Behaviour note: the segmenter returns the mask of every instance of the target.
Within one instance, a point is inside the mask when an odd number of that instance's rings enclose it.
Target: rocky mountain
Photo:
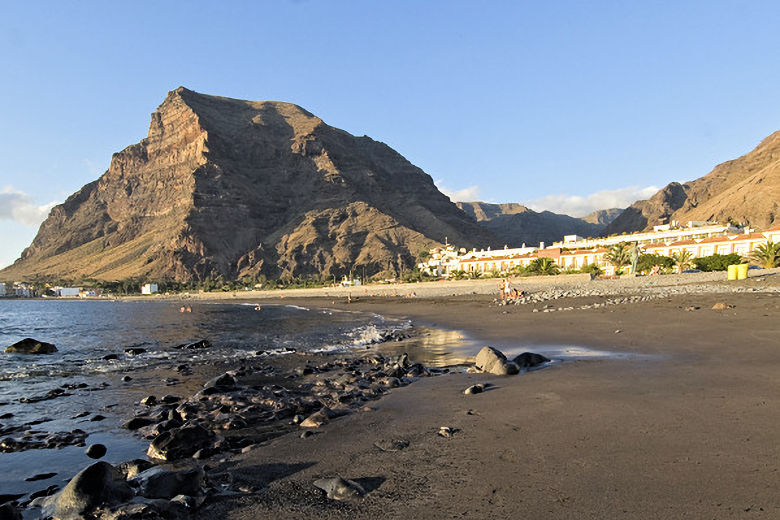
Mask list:
[[[547,211],[537,212],[517,203],[494,204],[481,202],[458,202],[457,206],[468,215],[511,247],[518,247],[524,243],[528,245],[538,245],[540,241],[548,244],[562,239],[564,235],[575,234],[586,237],[599,235],[604,228],[621,210],[617,209],[599,210],[583,218],[577,218]]]
[[[464,246],[498,245],[500,241],[466,216],[435,187],[432,178],[388,146],[366,136],[358,137],[328,125],[296,104],[270,101],[247,101],[200,94],[182,87],[171,92],[152,115],[148,137],[114,155],[107,171],[53,209],[30,246],[13,265],[0,272],[7,279],[35,276],[116,280],[130,277],[167,278],[185,281],[220,275],[230,279],[258,273],[273,277],[346,274],[352,268],[372,274],[410,267],[419,252],[445,240]]]
[[[693,181],[682,184],[673,182],[645,201],[639,201],[628,208],[604,230],[605,234],[647,230],[653,226],[675,220],[684,223],[690,221],[746,222],[756,229],[768,228],[780,222],[780,132],[775,132],[764,140],[751,152],[736,159],[718,165],[708,174]]]
[[[594,224],[599,225],[604,227],[608,225],[623,212],[625,208],[608,208],[610,209],[597,210],[581,218],[583,221]]]

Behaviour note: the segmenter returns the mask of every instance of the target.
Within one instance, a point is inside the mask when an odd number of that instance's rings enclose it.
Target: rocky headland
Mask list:
[[[418,253],[447,239],[464,247],[498,245],[500,241],[465,215],[435,187],[432,178],[387,145],[365,136],[357,137],[329,125],[297,105],[272,101],[248,101],[200,94],[182,87],[170,92],[152,116],[147,138],[115,154],[105,175],[88,184],[52,210],[33,242],[15,263],[1,272],[4,279],[31,277],[114,280],[141,277],[188,281],[221,276],[229,280],[254,275],[277,277],[344,275],[357,268],[369,275],[397,272],[413,266]]]

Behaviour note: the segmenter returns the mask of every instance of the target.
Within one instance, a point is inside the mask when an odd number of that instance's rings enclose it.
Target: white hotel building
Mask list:
[[[446,274],[458,270],[474,273],[507,271],[517,266],[527,266],[536,259],[542,257],[550,258],[562,269],[579,269],[590,264],[596,264],[608,275],[615,275],[615,268],[603,259],[608,247],[621,243],[637,244],[642,252],[667,256],[687,250],[693,258],[708,256],[715,254],[738,254],[746,257],[759,245],[769,241],[780,242],[780,225],[761,232],[739,227],[702,222],[690,222],[683,228],[676,223],[655,227],[653,231],[598,238],[584,239],[575,235],[570,235],[548,247],[542,243],[539,248],[526,247],[491,250],[473,250],[457,257],[457,261],[447,265]],[[630,267],[623,270],[630,271]]]

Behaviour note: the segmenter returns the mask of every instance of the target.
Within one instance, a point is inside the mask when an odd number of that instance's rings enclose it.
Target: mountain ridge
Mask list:
[[[695,221],[744,222],[758,229],[768,228],[780,222],[780,130],[765,138],[751,151],[738,158],[716,165],[707,175],[685,183],[672,182],[648,199],[636,202],[629,207],[603,231],[608,234],[647,230],[658,224],[666,224],[673,220],[681,222]]]
[[[87,184],[51,211],[32,243],[15,263],[0,272],[5,276],[42,276],[68,278],[124,279],[129,277],[168,278],[183,281],[220,276],[231,278],[253,275],[284,277],[344,274],[359,265],[370,274],[400,271],[413,265],[417,253],[447,239],[465,246],[497,244],[498,240],[469,219],[436,188],[431,177],[383,143],[332,127],[296,104],[272,101],[248,101],[202,94],[180,87],[170,92],[152,115],[147,137],[113,155],[109,168],[99,179]]]
[[[508,203],[498,204],[476,201],[456,203],[459,208],[485,228],[511,246],[519,246],[523,243],[534,246],[542,242],[549,244],[563,239],[564,235],[575,234],[583,236],[596,236],[602,232],[605,226],[604,222],[609,222],[622,210],[615,208],[595,211],[585,217],[579,218],[547,211],[537,212],[518,203]]]

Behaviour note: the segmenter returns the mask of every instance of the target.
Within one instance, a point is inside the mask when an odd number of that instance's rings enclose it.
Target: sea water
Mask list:
[[[261,351],[273,356],[295,351],[339,351],[363,347],[380,341],[384,333],[410,329],[409,321],[386,319],[376,314],[307,308],[293,305],[263,305],[258,308],[255,304],[159,301],[124,301],[0,300],[0,415],[12,415],[0,421],[2,428],[37,423],[27,429],[49,432],[71,431],[77,428],[88,432],[87,444],[102,443],[109,447],[105,460],[113,463],[143,456],[149,443],[120,428],[133,404],[145,395],[139,374],[174,373],[170,369],[180,364],[207,366],[257,357]],[[0,454],[0,494],[31,492],[56,484],[61,486],[76,472],[90,463],[82,447],[73,446],[52,450],[33,450]],[[1,350],[27,336],[56,345],[58,352],[48,355],[5,354]],[[59,473],[57,477],[37,482],[24,482],[31,475],[52,471]],[[175,348],[202,339],[208,340],[212,347],[193,350]],[[64,389],[67,395],[30,403],[54,389]],[[123,384],[122,376],[134,378],[133,383]],[[136,349],[138,354],[130,356],[126,349]],[[106,418],[100,421],[90,420],[99,414]],[[181,312],[182,305],[190,307],[192,312]],[[114,353],[117,359],[104,359]],[[175,385],[170,393],[177,394]]]

